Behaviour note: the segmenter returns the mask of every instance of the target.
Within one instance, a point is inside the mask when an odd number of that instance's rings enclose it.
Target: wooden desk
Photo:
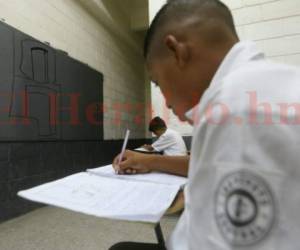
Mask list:
[[[166,212],[165,214],[168,215],[180,212],[181,211],[184,209],[184,193],[183,191],[179,191],[175,199],[169,208]]]
[[[182,191],[180,191],[177,195],[175,199],[169,208],[166,212],[165,215],[169,215],[174,214],[180,212],[184,209],[184,192]],[[165,242],[163,234],[160,223],[159,221],[155,226],[155,228],[154,229],[158,244],[162,246],[165,246]]]

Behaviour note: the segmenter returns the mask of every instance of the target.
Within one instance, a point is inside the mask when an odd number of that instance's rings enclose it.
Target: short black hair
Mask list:
[[[150,47],[158,30],[163,26],[171,19],[182,17],[187,17],[192,15],[196,13],[197,15],[197,10],[202,7],[206,6],[207,7],[212,8],[218,12],[218,14],[222,19],[223,23],[227,25],[235,36],[238,37],[235,27],[233,17],[230,10],[224,3],[219,0],[169,0],[159,11],[156,15],[147,31],[144,41],[144,57],[146,58],[149,53]]]
[[[158,130],[167,128],[166,124],[164,120],[157,116],[158,117],[154,117],[150,122],[149,126],[149,130],[150,132],[154,132]]]

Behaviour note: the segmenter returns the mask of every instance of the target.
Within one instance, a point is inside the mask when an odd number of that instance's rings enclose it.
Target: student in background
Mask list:
[[[158,138],[152,145],[144,145],[143,148],[149,151],[163,152],[164,155],[173,156],[182,156],[187,155],[187,149],[182,137],[178,132],[169,128],[167,128],[165,121],[159,117],[154,117],[151,121],[149,125],[149,131],[155,134]]]

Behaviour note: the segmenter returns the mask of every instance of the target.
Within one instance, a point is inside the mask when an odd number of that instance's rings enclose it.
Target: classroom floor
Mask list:
[[[22,216],[0,224],[0,250],[7,250],[74,250],[107,250],[111,245],[120,241],[156,242],[153,226],[149,224],[116,221],[97,218],[53,207],[44,207]],[[178,219],[178,215],[166,216],[162,219],[161,224],[163,233],[166,239],[175,226]]]

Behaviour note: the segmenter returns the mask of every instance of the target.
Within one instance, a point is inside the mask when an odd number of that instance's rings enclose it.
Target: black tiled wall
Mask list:
[[[114,156],[121,150],[123,140],[117,140],[113,141],[89,142],[84,141],[70,142],[37,142],[15,143],[0,143],[0,222],[25,213],[41,206],[40,204],[27,201],[17,196],[17,191],[26,189],[78,172],[83,171],[89,168],[110,164]],[[139,140],[130,140],[127,148],[132,149],[146,143],[146,140],[141,139]]]

